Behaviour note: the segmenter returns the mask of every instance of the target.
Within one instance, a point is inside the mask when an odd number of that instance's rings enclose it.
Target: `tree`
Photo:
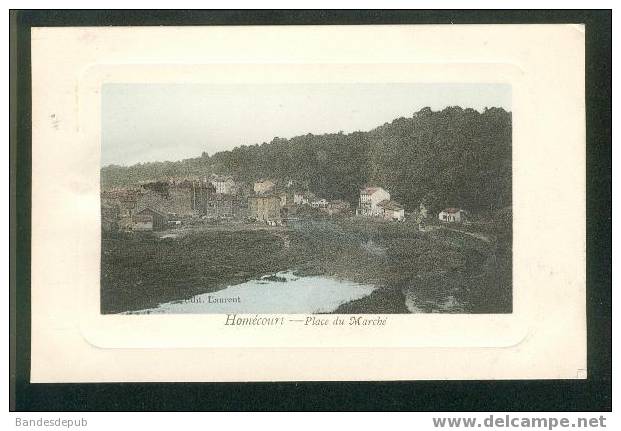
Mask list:
[[[328,199],[342,199],[353,203],[357,201],[360,188],[366,185],[379,185],[389,190],[392,198],[404,206],[409,211],[416,210],[422,202],[429,211],[434,212],[448,206],[457,206],[473,212],[490,212],[512,206],[511,187],[512,122],[511,113],[499,108],[488,108],[482,113],[470,108],[449,107],[437,112],[425,107],[409,118],[401,117],[367,132],[339,133],[318,135],[308,134],[288,139],[276,137],[270,142],[259,145],[243,146],[209,155],[204,151],[200,157],[179,162],[160,162],[140,164],[128,167],[108,166],[101,169],[102,186],[130,185],[140,181],[156,181],[170,176],[189,174],[203,176],[209,173],[228,174],[243,182],[252,182],[259,178],[271,178],[285,183],[290,180],[321,197]]]

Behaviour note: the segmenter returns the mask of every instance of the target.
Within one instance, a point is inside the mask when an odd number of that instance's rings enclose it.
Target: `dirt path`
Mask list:
[[[430,225],[425,227],[422,231],[425,232],[429,232],[437,230],[446,230],[468,235],[474,238],[482,241],[488,243],[493,243],[494,239],[493,235],[483,234],[484,233],[471,232],[445,226]]]
[[[483,234],[481,233],[470,232],[457,229],[449,228],[444,227],[446,228],[443,229],[449,230],[467,235],[488,243],[492,243],[494,241],[493,240],[492,236]]]

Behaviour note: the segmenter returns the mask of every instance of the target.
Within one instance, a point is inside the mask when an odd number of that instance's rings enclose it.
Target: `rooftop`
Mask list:
[[[400,210],[404,209],[401,205],[394,201],[390,200],[382,200],[378,205],[386,209],[393,210]]]
[[[166,215],[161,212],[154,209],[150,207],[146,207],[136,213],[137,214],[143,214],[146,212],[150,212],[154,214],[156,214],[162,217],[166,217]]]
[[[371,195],[372,194],[381,189],[381,187],[365,187],[365,188],[361,190],[361,194]]]

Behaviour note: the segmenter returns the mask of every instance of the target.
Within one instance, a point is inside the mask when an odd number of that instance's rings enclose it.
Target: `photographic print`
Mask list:
[[[101,214],[101,314],[218,313],[341,314],[474,313],[512,313],[512,134],[511,85],[498,83],[268,84],[136,84],[111,83],[102,85]]]
[[[243,26],[172,27],[41,28],[32,30],[32,178],[31,259],[31,378],[33,382],[183,382],[587,379],[586,321],[584,25],[495,25]]]

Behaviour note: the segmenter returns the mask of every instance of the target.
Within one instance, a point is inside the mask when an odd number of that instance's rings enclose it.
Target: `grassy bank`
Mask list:
[[[264,230],[237,232],[211,230],[174,238],[160,239],[149,233],[128,235],[102,239],[101,308],[102,313],[113,313],[154,307],[160,303],[190,297],[200,293],[210,292],[229,285],[243,282],[261,275],[286,269],[291,262],[283,246],[283,239]]]
[[[417,225],[406,223],[374,223],[359,219],[340,220],[325,230],[317,226],[301,231],[305,237],[303,241],[317,259],[308,265],[309,271],[378,286],[378,290],[371,296],[345,304],[335,311],[339,313],[398,313],[407,312],[405,305],[406,301],[415,302],[417,311],[426,312],[479,313],[506,313],[512,310],[510,239],[504,238],[488,243],[469,234],[451,230],[440,229],[425,233],[419,233]]]
[[[353,218],[334,221],[309,220],[291,224],[288,228],[259,229],[255,226],[188,231],[176,238],[159,238],[152,234],[123,235],[102,240],[102,313],[111,313],[155,307],[159,303],[188,298],[283,270],[293,269],[300,275],[321,275],[374,285],[379,288],[370,296],[343,305],[335,312],[346,313],[408,313],[407,303],[415,302],[418,310],[425,312],[511,312],[511,290],[510,245],[499,246],[498,242],[486,243],[466,234],[444,230],[422,233],[411,223],[376,223]],[[460,307],[450,307],[454,301]]]

